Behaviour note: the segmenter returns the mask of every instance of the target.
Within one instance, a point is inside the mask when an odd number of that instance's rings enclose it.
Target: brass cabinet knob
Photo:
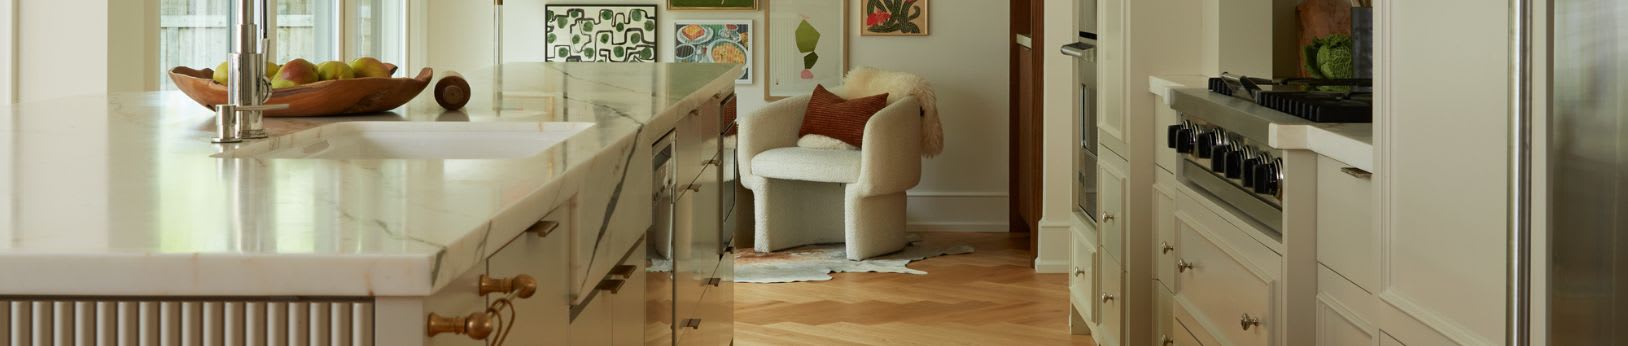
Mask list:
[[[1103,303],[1108,303],[1112,301],[1116,298],[1115,296],[1109,293],[1104,293],[1101,295],[1101,299]]]
[[[1074,276],[1083,276],[1085,273],[1081,268],[1076,266],[1075,268],[1074,266]]]
[[[1193,264],[1184,260],[1178,260],[1176,264],[1178,271],[1183,273],[1193,268]]]
[[[1241,318],[1240,322],[1242,329],[1246,331],[1261,324],[1261,320],[1259,318],[1253,317],[1246,313],[1244,313]]]
[[[1161,335],[1161,344],[1166,346],[1170,345],[1174,345],[1175,342],[1173,338],[1172,338],[1167,335]]]
[[[1106,212],[1104,212],[1103,215],[1103,222],[1111,222],[1115,220],[1116,218],[1114,214]]]
[[[1160,244],[1161,253],[1167,254],[1174,250],[1175,250],[1175,248],[1166,242],[1161,241]]]
[[[433,337],[439,334],[448,333],[466,336],[474,340],[483,340],[489,336],[496,327],[485,312],[476,312],[463,317],[449,317],[431,313],[428,317],[426,325],[428,336]]]
[[[538,287],[538,280],[528,275],[522,274],[511,278],[495,278],[484,275],[480,276],[478,291],[480,295],[484,296],[492,293],[513,294],[522,299],[531,297],[536,291]]]

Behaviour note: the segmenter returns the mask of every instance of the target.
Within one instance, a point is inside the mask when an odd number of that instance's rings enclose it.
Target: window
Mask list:
[[[271,20],[277,28],[271,51],[273,61],[279,64],[299,57],[317,63],[332,60],[347,60],[363,56],[373,56],[385,61],[400,62],[405,55],[405,0],[268,0],[278,14]],[[231,27],[235,25],[231,0],[160,0],[160,40],[159,68],[164,71],[176,66],[207,67],[212,68],[226,60],[231,50]],[[160,82],[162,89],[175,89],[172,84],[165,80]]]

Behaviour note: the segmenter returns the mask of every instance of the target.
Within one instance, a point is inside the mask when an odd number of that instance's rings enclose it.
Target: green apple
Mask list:
[[[316,66],[309,62],[303,59],[294,59],[283,65],[272,80],[273,88],[283,88],[313,83],[319,81]]]
[[[317,72],[320,80],[324,81],[349,79],[354,78],[354,73],[350,66],[340,61],[328,61],[317,65]]]
[[[229,83],[230,67],[229,62],[224,61],[213,70],[212,79],[218,83],[223,85]],[[268,62],[266,63],[265,76],[268,78],[272,78],[278,70],[279,66],[273,63]]]
[[[375,58],[369,57],[362,57],[352,61],[349,65],[353,71],[355,77],[360,78],[390,77],[391,72],[384,63]]]

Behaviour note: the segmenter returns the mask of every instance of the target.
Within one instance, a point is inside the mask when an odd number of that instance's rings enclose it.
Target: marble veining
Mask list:
[[[471,104],[459,111],[442,111],[428,94],[390,113],[316,118],[267,118],[273,146],[288,145],[285,135],[329,123],[351,121],[442,122],[592,122],[594,126],[534,156],[502,159],[363,159],[349,160],[232,158],[218,157],[238,145],[211,145],[213,114],[176,91],[80,97],[0,108],[0,129],[9,139],[0,143],[0,195],[0,291],[0,295],[245,295],[412,296],[429,294],[475,265],[541,216],[535,214],[561,204],[598,176],[625,177],[638,144],[649,143],[672,127],[685,111],[732,87],[739,66],[696,64],[518,63],[505,65],[501,101],[493,96],[490,72],[465,73],[476,89]],[[607,204],[579,206],[615,209],[617,195]]]

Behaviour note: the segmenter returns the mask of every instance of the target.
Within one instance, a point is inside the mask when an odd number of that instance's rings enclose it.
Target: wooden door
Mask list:
[[[1011,232],[1025,233],[1029,235],[1031,252],[1037,251],[1038,228],[1042,207],[1041,191],[1042,185],[1042,91],[1043,55],[1045,51],[1035,49],[1042,46],[1043,1],[1029,0],[1012,0],[1011,81],[1011,116],[1009,125],[1010,179]]]

